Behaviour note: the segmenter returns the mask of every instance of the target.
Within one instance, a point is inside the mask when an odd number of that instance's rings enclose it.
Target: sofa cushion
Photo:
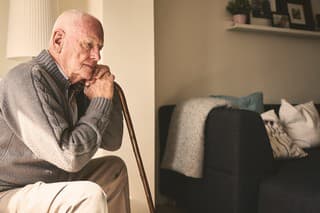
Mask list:
[[[277,171],[274,175],[264,179],[260,185],[259,202],[259,213],[280,213],[287,212],[294,213],[309,212],[307,213],[320,212],[320,171],[318,167],[320,160],[320,149],[307,150],[308,154],[306,158],[301,159],[283,160],[277,161]]]
[[[312,101],[310,102],[293,106],[284,99],[282,99],[280,108],[279,112],[280,120],[284,125],[288,134],[293,140],[294,142],[302,148],[307,148],[314,147],[320,145],[320,121],[319,114],[317,110]]]
[[[273,151],[273,155],[275,159],[299,158],[304,157],[308,154],[302,150],[300,147],[295,144],[294,144],[292,140],[284,130],[284,128],[274,110],[269,110],[269,111],[262,113],[261,116],[264,122],[265,126],[269,139]]]
[[[295,159],[279,160],[274,162],[274,167],[276,171],[290,173],[299,173],[297,172],[306,173],[313,173],[318,172],[320,173],[319,167],[320,157],[320,149],[318,146],[317,148],[305,149],[305,150],[308,154],[308,156],[304,158],[299,159]]]
[[[320,181],[319,183],[320,173],[314,174],[305,174],[297,172],[293,174],[285,173],[274,176],[262,182],[260,186],[259,203],[259,213],[281,213],[285,212],[296,213],[315,213],[320,212]]]
[[[223,95],[213,95],[212,97],[225,99],[231,102],[233,106],[235,106],[241,109],[244,109],[259,112],[257,113],[261,113],[264,111],[263,98],[263,93],[261,92],[256,92],[242,97],[238,97]]]

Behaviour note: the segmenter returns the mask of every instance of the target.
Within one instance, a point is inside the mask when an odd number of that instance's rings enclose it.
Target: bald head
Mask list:
[[[72,10],[68,10],[62,13],[56,20],[52,30],[51,40],[53,39],[54,33],[54,32],[58,30],[62,30],[67,33],[73,33],[82,29],[82,30],[88,27],[88,25],[94,25],[93,27],[101,30],[103,36],[103,28],[99,20],[93,16],[87,13],[83,12],[79,10],[74,9]]]
[[[76,82],[80,80],[85,80],[90,79],[93,70],[100,58],[100,50],[102,49],[104,40],[103,35],[103,28],[99,20],[90,14],[77,10],[69,10],[62,13],[57,19],[53,28],[48,50],[53,58],[71,82]]]

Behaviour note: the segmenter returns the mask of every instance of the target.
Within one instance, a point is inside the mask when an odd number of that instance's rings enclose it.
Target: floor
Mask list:
[[[187,211],[180,209],[182,208],[177,208],[175,203],[166,199],[167,200],[163,200],[157,204],[156,209],[156,213],[186,213]],[[149,211],[149,209],[145,200],[141,201],[142,200],[136,200],[132,199],[130,200],[131,206],[131,212],[134,213],[148,213]]]
[[[182,210],[183,209],[179,209],[172,205],[162,205],[157,207],[157,211],[155,212],[160,213],[183,213],[187,212]]]
[[[181,209],[177,207],[176,202],[169,198],[160,194],[159,193],[158,201],[156,209],[156,213],[185,213],[186,211]]]

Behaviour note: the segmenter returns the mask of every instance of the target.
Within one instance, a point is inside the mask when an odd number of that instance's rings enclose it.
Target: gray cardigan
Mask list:
[[[90,102],[85,96],[81,85],[71,85],[58,69],[53,59],[45,49],[36,57],[27,63],[21,64],[12,69],[0,82],[0,183],[0,191],[11,189],[39,181],[47,182],[68,181],[69,174],[80,170],[91,158],[96,152],[99,147],[109,150],[116,150],[121,146],[123,125],[121,107],[117,95],[111,100],[103,98],[93,98]],[[69,101],[70,93],[78,90],[77,99],[79,116],[77,122],[73,125],[73,115]]]

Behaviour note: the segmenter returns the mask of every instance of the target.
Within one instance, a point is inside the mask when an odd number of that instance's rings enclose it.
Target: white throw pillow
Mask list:
[[[295,144],[294,144],[292,140],[284,130],[284,128],[281,123],[274,110],[270,110],[266,112],[261,114],[262,119],[264,120],[265,126],[273,152],[273,155],[275,159],[280,159],[299,158],[307,156],[308,154],[302,149]]]
[[[319,114],[317,110],[312,101],[302,104],[296,105],[298,106],[293,106],[284,99],[282,99],[280,108],[279,115],[280,119],[284,126],[287,133],[293,140],[293,142],[302,148],[308,148],[318,146],[320,145],[320,121]]]

